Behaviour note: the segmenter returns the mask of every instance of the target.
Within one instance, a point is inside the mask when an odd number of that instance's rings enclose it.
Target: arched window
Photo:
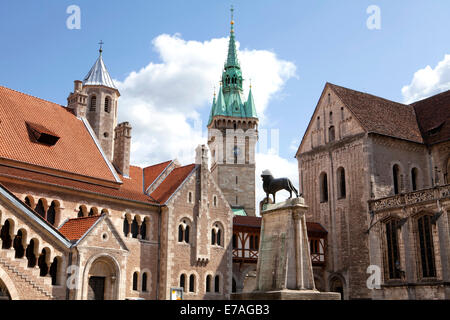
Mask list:
[[[2,241],[2,249],[7,249],[11,248],[12,245],[11,230],[10,220],[6,220],[4,224],[1,229],[0,233],[0,237]]]
[[[238,155],[239,151],[237,144],[237,138],[235,135],[234,140],[234,146],[233,150],[234,158],[234,164],[237,164],[238,159]]]
[[[222,244],[222,227],[219,223],[215,223],[212,228],[211,233],[211,244],[214,245],[221,246]]]
[[[216,244],[216,230],[213,228],[211,231],[211,243],[212,245]]]
[[[189,292],[195,292],[195,277],[192,273],[189,278]]]
[[[144,272],[142,276],[142,290],[143,292],[147,292],[147,282],[148,276],[146,272]]]
[[[16,235],[13,242],[13,247],[15,250],[15,258],[23,258],[25,253],[25,249],[23,245],[23,234],[22,230],[19,230]]]
[[[206,292],[211,292],[211,277],[212,279],[211,275],[207,275],[206,280]]]
[[[178,242],[183,242],[184,238],[184,230],[182,225],[180,223],[178,230]]]
[[[424,278],[431,277],[435,277],[436,275],[435,263],[434,250],[432,230],[432,224],[431,219],[433,218],[429,215],[425,215],[421,217],[417,220],[418,228],[418,233],[420,253],[420,259],[421,263],[422,275]]]
[[[221,292],[220,291],[220,279],[219,275],[217,275],[215,276],[214,285],[214,291],[217,293]]]
[[[149,223],[148,217],[145,217],[144,220],[141,225],[140,229],[141,239],[142,239],[146,240],[147,238],[147,226]]]
[[[328,202],[328,186],[327,175],[326,173],[322,173],[319,178],[320,188],[320,202]]]
[[[393,174],[394,194],[399,194],[400,188],[399,189],[400,173],[400,169],[398,165],[396,163],[393,167]]]
[[[96,111],[97,99],[95,95],[92,95],[90,99],[90,109],[88,110],[92,111]]]
[[[339,199],[346,198],[346,189],[345,172],[344,168],[340,167],[337,171],[337,181],[338,197]]]
[[[398,233],[397,220],[391,220],[385,224],[386,232],[387,254],[387,260],[389,276],[390,279],[398,279],[401,277],[400,272],[400,259],[399,252]]]
[[[44,204],[42,199],[39,199],[37,206],[35,207],[35,211],[41,216],[44,218],[45,218],[45,209]]]
[[[179,224],[178,231],[178,242],[183,242],[189,243],[189,234],[190,228],[189,223],[186,219],[182,219],[184,220]]]
[[[335,128],[334,126],[330,126],[329,129],[329,142],[331,142],[335,140]]]
[[[40,271],[40,276],[43,277],[47,275],[48,274],[49,268],[46,261],[47,259],[47,251],[46,249],[42,249],[41,255],[40,255],[38,260],[38,264]]]
[[[111,102],[109,97],[107,97],[105,98],[104,107],[104,111],[108,113],[110,113],[111,109]]]
[[[184,237],[185,242],[188,243],[189,243],[189,234],[190,228],[188,224],[185,228]]]
[[[48,210],[47,211],[47,220],[50,224],[54,225],[56,220],[56,217],[57,203],[54,201],[53,200]]]
[[[131,230],[132,238],[137,238],[139,233],[139,228],[138,224],[137,217],[135,216],[132,222],[131,226]]]
[[[213,203],[214,207],[217,207],[217,196],[214,196],[213,199]]]
[[[123,231],[126,238],[130,232],[130,226],[127,215],[124,216],[123,227]]]
[[[332,124],[333,122],[333,114],[330,110],[329,115],[329,123]]]
[[[415,191],[418,189],[418,169],[416,168],[412,168],[411,171],[411,176],[412,190]]]
[[[52,285],[58,285],[58,258],[55,257],[50,267],[49,273],[51,277],[52,281]]]
[[[188,192],[188,202],[191,203],[192,203],[192,192]]]
[[[94,208],[91,208],[89,212],[88,216],[95,216],[96,214],[95,210],[96,211]]]
[[[84,206],[80,206],[79,209],[77,216],[78,217],[80,217],[78,218],[82,217],[86,216],[86,207]]]
[[[25,203],[31,208],[34,206],[34,202],[32,197],[31,196],[27,196],[25,199]]]
[[[180,282],[179,286],[184,289],[183,290],[185,293],[186,291],[185,280],[186,282],[185,275],[183,274],[181,274],[180,278]]]
[[[133,274],[133,290],[136,291],[138,290],[138,274],[139,273],[135,272]]]
[[[26,252],[26,257],[28,262],[27,266],[30,268],[31,268],[35,267],[36,263],[35,247],[35,243],[33,239],[31,239],[30,242],[27,247]]]

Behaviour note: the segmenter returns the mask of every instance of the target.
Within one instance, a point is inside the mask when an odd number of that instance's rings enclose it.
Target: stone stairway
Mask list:
[[[55,297],[51,294],[52,290],[51,277],[47,276],[46,277],[42,277],[39,275],[40,271],[38,267],[30,268],[27,267],[28,262],[26,258],[16,259],[14,250],[0,249],[0,264],[22,281],[26,283],[28,287],[34,288],[43,299],[55,299]]]

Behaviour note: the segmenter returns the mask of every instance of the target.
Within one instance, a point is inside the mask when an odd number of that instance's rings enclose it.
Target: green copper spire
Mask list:
[[[224,65],[221,84],[218,94],[217,100],[214,100],[209,120],[208,125],[212,122],[214,116],[220,116],[244,118],[257,118],[252,94],[250,90],[249,99],[245,104],[242,96],[243,92],[242,86],[243,84],[243,80],[241,68],[238,60],[235,40],[234,21],[234,10],[232,6],[231,11],[231,26],[229,42],[227,59]]]
[[[237,54],[235,41],[234,26],[233,14],[234,10],[232,6],[231,8],[231,27],[229,45],[228,52],[227,61],[225,65],[225,69],[229,67],[236,67],[240,68],[239,62],[237,58]]]
[[[250,118],[257,118],[256,108],[255,106],[254,99],[252,93],[251,87],[250,85],[249,93],[247,101],[245,105],[245,112],[247,117]]]

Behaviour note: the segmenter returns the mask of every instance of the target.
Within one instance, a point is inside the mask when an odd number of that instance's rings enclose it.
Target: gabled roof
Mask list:
[[[64,172],[76,175],[109,181],[116,183],[114,173],[102,155],[84,123],[65,108],[56,104],[0,86],[0,158],[11,160],[29,165],[56,170],[60,173]],[[58,138],[54,145],[37,141],[35,131],[40,131],[39,134],[46,134]]]
[[[68,239],[73,242],[74,242],[82,238],[94,225],[102,216],[98,214],[97,216],[93,216],[76,218],[67,220],[60,228],[59,231]]]
[[[143,169],[144,179],[144,191],[146,191],[155,181],[164,171],[173,161],[169,160],[161,163],[146,167]]]
[[[161,183],[150,195],[154,199],[162,204],[166,203],[166,202],[176,191],[193,172],[196,168],[195,164],[184,166],[173,169],[170,173]]]
[[[421,132],[426,143],[431,145],[437,143],[450,140],[450,90],[422,100],[421,100],[411,104],[415,111]]]
[[[336,94],[339,98],[357,119],[367,132],[379,134],[402,139],[419,143],[424,143],[423,139],[417,123],[416,115],[414,109],[407,105],[395,102],[369,94],[342,87],[330,83],[326,83]]]
[[[89,72],[86,76],[83,81],[83,86],[88,85],[98,85],[108,87],[114,89],[118,91],[114,83],[107,70],[102,58],[101,53],[98,58]]]

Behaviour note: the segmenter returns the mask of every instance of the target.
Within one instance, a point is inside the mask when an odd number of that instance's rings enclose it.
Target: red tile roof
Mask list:
[[[71,241],[76,241],[83,237],[90,228],[99,220],[101,216],[99,215],[97,216],[84,217],[78,218],[70,219],[63,224],[59,230],[65,237]]]
[[[414,107],[422,134],[427,144],[433,144],[450,140],[450,90],[414,103],[411,105]]]
[[[180,167],[173,169],[167,177],[161,183],[151,194],[151,197],[162,204],[164,204],[192,172],[196,167],[195,163],[187,166]]]
[[[148,188],[169,165],[173,161],[167,161],[165,162],[146,167],[143,169],[144,175],[144,190],[147,190]]]
[[[0,158],[8,159],[38,166],[90,177],[111,181],[115,181],[114,176],[84,124],[65,108],[57,104],[34,97],[0,86]],[[61,138],[52,146],[34,141],[30,137],[26,122],[33,123],[36,127]]]
[[[356,118],[367,131],[393,137],[420,143],[424,143],[417,121],[414,109],[410,106],[395,102],[369,94],[349,89],[329,83],[327,83],[349,110],[353,113]]]
[[[121,177],[123,184],[116,188],[108,187],[65,178],[63,177],[53,176],[40,172],[26,170],[19,168],[14,168],[0,165],[0,178],[5,178],[22,179],[59,186],[66,187],[82,191],[92,192],[103,195],[122,199],[138,201],[153,204],[158,204],[147,195],[144,193],[142,187],[142,168],[134,166],[130,166],[130,178]]]
[[[250,227],[259,228],[261,227],[261,223],[262,219],[261,217],[245,216],[234,216],[233,219],[233,225],[240,226]]]
[[[308,232],[308,236],[316,236],[321,237],[326,236],[328,232],[327,231],[320,223],[312,222],[306,222],[307,232]]]

